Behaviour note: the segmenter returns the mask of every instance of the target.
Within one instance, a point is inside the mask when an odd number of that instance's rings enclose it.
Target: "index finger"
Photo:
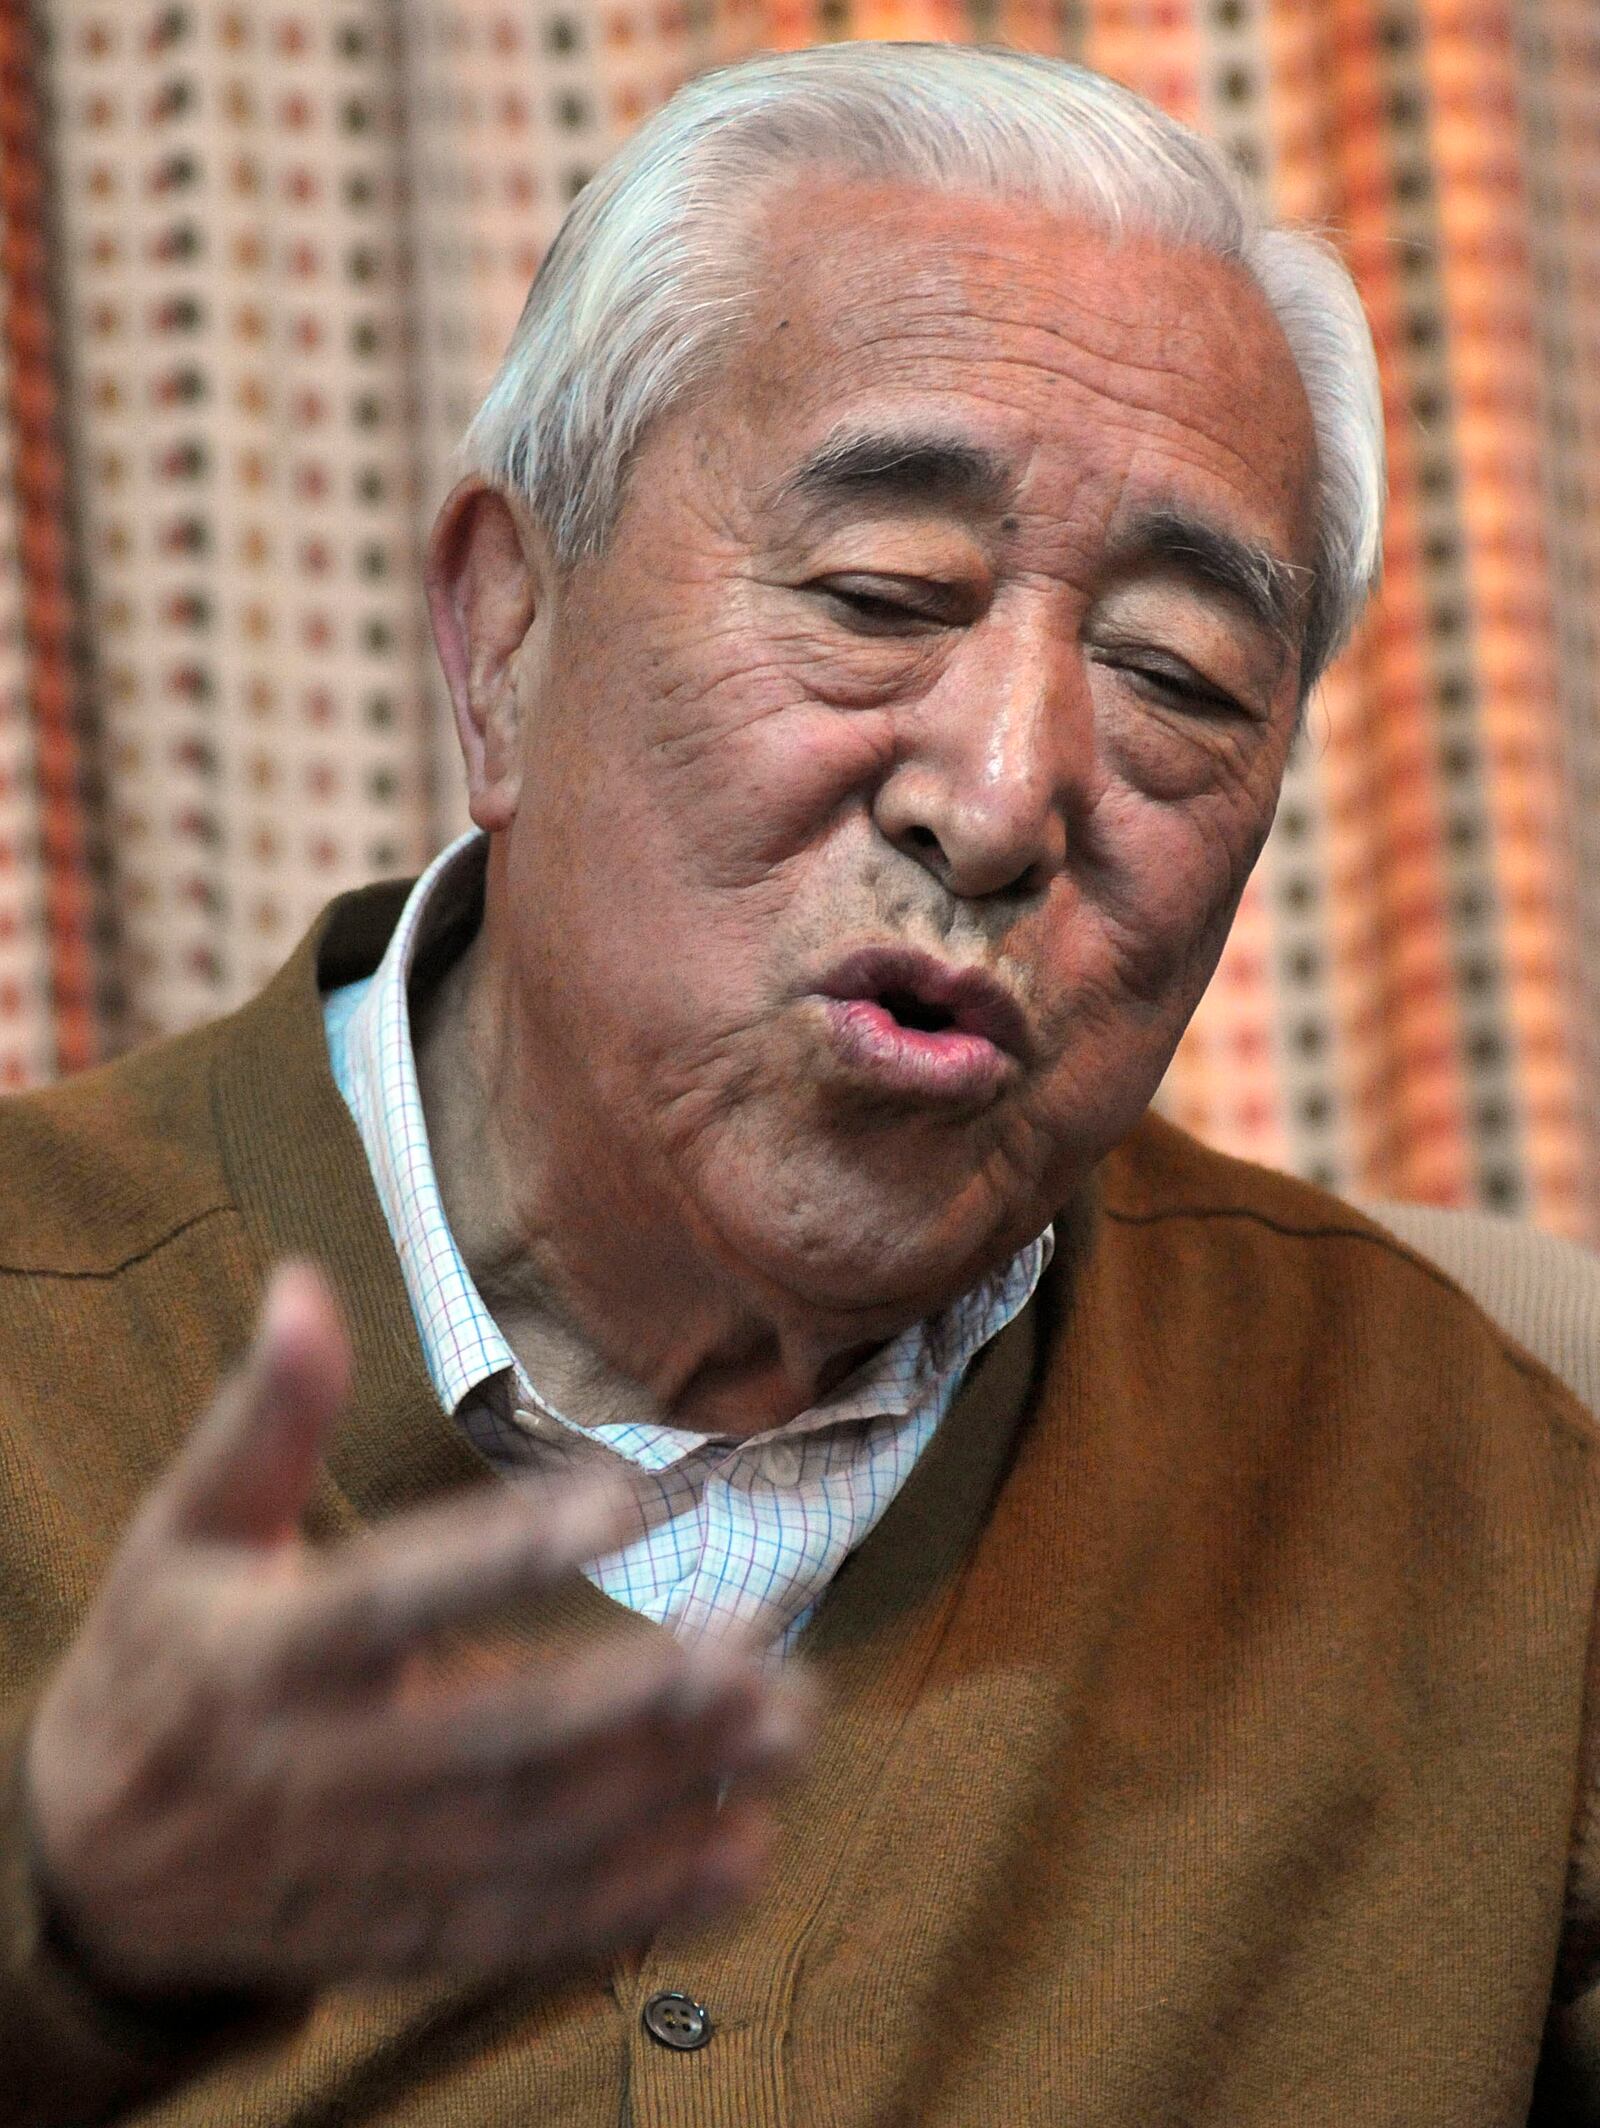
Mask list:
[[[391,1666],[428,1640],[452,1629],[489,1622],[507,1606],[546,1590],[565,1576],[638,1534],[638,1508],[621,1480],[588,1478],[555,1485],[503,1480],[422,1509],[347,1544],[322,1566],[279,1619],[277,1662],[285,1681],[309,1685]]]
[[[223,1384],[162,1478],[146,1497],[130,1533],[136,1544],[207,1541],[270,1549],[293,1537],[309,1498],[322,1448],[347,1395],[351,1362],[349,1341],[340,1309],[323,1274],[307,1262],[279,1264],[271,1279],[246,1359]]]

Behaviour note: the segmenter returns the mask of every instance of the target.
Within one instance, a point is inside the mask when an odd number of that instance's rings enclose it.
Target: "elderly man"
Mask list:
[[[8,1110],[1,1332],[13,1786],[5,1830],[5,2121],[840,2124],[1428,2122],[1482,2128],[1578,2106],[1596,1902],[1585,1675],[1600,1538],[1596,1450],[1579,1407],[1437,1275],[1336,1201],[1209,1153],[1143,1113],[1210,971],[1269,823],[1302,701],[1358,609],[1376,563],[1381,455],[1371,351],[1347,280],[1314,243],[1258,228],[1210,150],[1123,92],[1069,67],[990,52],[857,46],[752,63],[685,91],[593,185],[558,239],[432,539],[430,590],[478,827],[415,886],[338,902],[268,992],[229,1022]],[[248,1362],[211,1400],[278,1265]]]

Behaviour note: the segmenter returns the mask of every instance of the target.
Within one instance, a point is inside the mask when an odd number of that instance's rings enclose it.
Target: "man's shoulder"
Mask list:
[[[1343,1377],[1381,1379],[1393,1390],[1411,1379],[1445,1407],[1517,1406],[1591,1451],[1600,1446],[1596,1415],[1550,1369],[1541,1295],[1527,1293],[1528,1253],[1516,1248],[1517,1229],[1495,1221],[1508,1253],[1503,1262],[1475,1259],[1485,1222],[1472,1222],[1460,1255],[1435,1243],[1420,1248],[1358,1207],[1306,1181],[1220,1152],[1152,1114],[1109,1156],[1102,1174],[1101,1211],[1108,1228],[1145,1267],[1145,1277],[1191,1316],[1199,1335],[1220,1350],[1293,1352],[1338,1344]],[[1600,1264],[1569,1248],[1581,1275],[1562,1297],[1600,1339]]]
[[[327,1076],[319,993],[372,971],[403,901],[408,883],[387,882],[340,896],[326,907],[273,981],[238,1011],[47,1088],[0,1100],[0,1272],[90,1277],[111,1275],[235,1204],[224,1123],[228,1083],[247,1067],[257,1080],[274,1079],[306,1095]]]
[[[1280,1252],[1326,1268],[1363,1261],[1372,1254],[1400,1265],[1425,1267],[1421,1255],[1358,1206],[1300,1177],[1216,1149],[1152,1111],[1109,1155],[1101,1171],[1101,1210],[1109,1221],[1126,1229],[1167,1228],[1194,1236],[1206,1235],[1225,1252],[1245,1244],[1247,1237],[1260,1237],[1260,1247],[1271,1248],[1274,1238],[1287,1246]]]
[[[1346,1208],[1326,1191],[1293,1176],[1216,1149],[1151,1109],[1110,1153],[1102,1170],[1108,1210],[1123,1218],[1186,1216],[1237,1216],[1278,1218],[1294,1226]]]
[[[1402,1247],[1376,1221],[1331,1191],[1303,1179],[1214,1148],[1151,1110],[1108,1156],[1102,1171],[1104,1210],[1123,1223],[1175,1221],[1248,1223],[1298,1239],[1364,1239],[1382,1246]]]
[[[212,1114],[215,1061],[233,1023],[223,1020],[144,1048],[52,1086],[0,1101],[0,1171],[7,1180],[0,1207],[0,1272],[104,1277],[153,1251],[185,1229],[229,1206],[230,1191]]]

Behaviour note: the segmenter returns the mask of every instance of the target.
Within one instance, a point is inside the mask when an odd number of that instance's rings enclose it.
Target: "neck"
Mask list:
[[[594,1423],[631,1418],[740,1438],[770,1429],[808,1409],[905,1324],[892,1310],[828,1316],[752,1286],[715,1257],[686,1210],[652,1182],[644,1164],[562,1087],[549,1085],[523,1040],[512,1000],[501,997],[482,933],[433,985],[412,999],[413,1033],[419,1088],[444,1212],[467,1268],[514,1354],[547,1399],[570,1417]]]

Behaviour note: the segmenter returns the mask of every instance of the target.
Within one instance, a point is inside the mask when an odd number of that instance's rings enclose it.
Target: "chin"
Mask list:
[[[996,1193],[982,1163],[947,1146],[942,1162],[924,1141],[896,1150],[879,1140],[867,1159],[858,1145],[827,1143],[777,1159],[746,1156],[717,1163],[721,1177],[738,1176],[737,1190],[712,1187],[701,1200],[725,1260],[807,1310],[851,1318],[882,1317],[889,1330],[945,1305],[1011,1257],[1052,1216],[1033,1193]]]

